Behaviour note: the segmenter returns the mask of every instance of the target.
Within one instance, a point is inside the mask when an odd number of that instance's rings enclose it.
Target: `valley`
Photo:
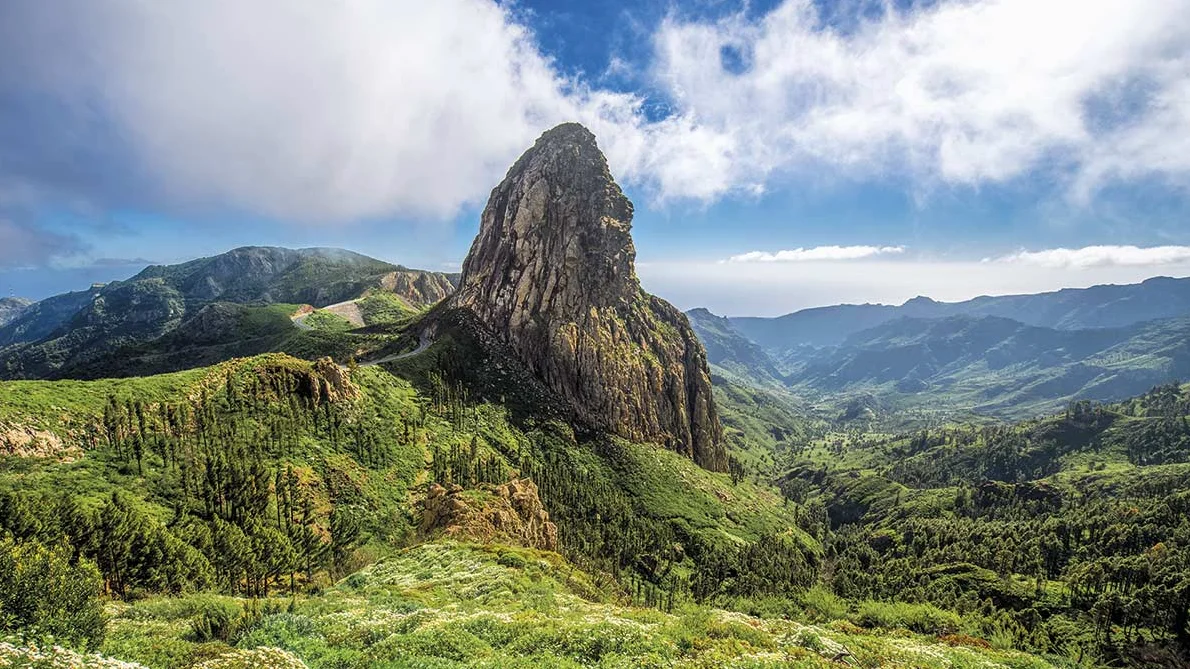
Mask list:
[[[492,191],[459,275],[409,269],[343,250],[247,247],[177,265],[152,266],[129,279],[32,302],[0,301],[0,663],[6,666],[103,666],[136,668],[347,667],[1186,667],[1190,654],[1190,386],[1190,280],[1158,278],[1139,284],[942,303],[919,297],[900,306],[842,304],[771,319],[722,317],[700,308],[684,313],[640,286],[631,231],[633,210],[589,130],[565,123],[543,134]]]

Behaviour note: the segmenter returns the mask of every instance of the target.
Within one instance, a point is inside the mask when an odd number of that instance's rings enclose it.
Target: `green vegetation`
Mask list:
[[[711,473],[674,452],[580,431],[557,419],[532,381],[457,330],[444,332],[426,352],[386,366],[351,369],[271,354],[163,376],[91,381],[21,381],[0,384],[0,441],[37,430],[55,437],[37,456],[0,457],[0,626],[24,636],[0,647],[0,657],[93,652],[150,667],[251,666],[252,661],[315,667],[416,666],[829,666],[836,657],[855,666],[982,666],[1037,667],[1108,664],[1172,666],[1186,652],[1190,531],[1190,394],[1170,385],[1118,405],[1073,404],[1060,415],[1009,426],[951,424],[896,434],[865,432],[853,422],[805,421],[792,399],[719,379],[716,390],[734,460],[730,474]],[[465,498],[482,507],[492,488],[516,476],[532,478],[557,530],[558,550],[449,542],[460,530],[425,524],[420,505],[430,484],[459,485]],[[43,634],[73,649],[47,648]]]
[[[0,471],[0,527],[18,546],[70,545],[69,562],[95,565],[105,597],[116,603],[188,593],[215,592],[265,602],[277,595],[308,597],[384,554],[425,540],[416,505],[430,482],[475,486],[520,474],[535,480],[559,530],[560,551],[590,576],[555,557],[547,558],[568,571],[567,586],[625,601],[667,609],[683,604],[775,595],[813,582],[821,555],[818,543],[798,527],[798,506],[783,503],[774,489],[703,470],[675,452],[604,438],[581,437],[558,421],[515,420],[504,407],[468,398],[466,387],[428,368],[422,390],[378,367],[354,369],[348,381],[330,362],[310,363],[277,354],[224,363],[208,369],[143,378],[4,384],[5,397],[19,397],[0,412],[7,425],[53,432],[64,448],[37,458],[7,456]],[[256,613],[214,598],[168,634],[186,644],[228,643],[243,637]],[[504,567],[533,571],[528,557],[504,556]],[[36,633],[43,626],[16,621],[12,626]],[[116,657],[135,657],[117,648]]]
[[[840,597],[932,605],[960,614],[970,633],[997,645],[1133,666],[1172,666],[1190,650],[1190,590],[1184,578],[1190,571],[1190,449],[1190,393],[1176,385],[1165,385],[1124,403],[1106,406],[1076,401],[1060,415],[1009,426],[956,425],[836,443],[831,461],[807,451],[786,475],[782,486],[793,498],[823,505],[832,529],[823,539],[829,556],[827,585]],[[883,614],[861,610],[861,625],[874,624]],[[922,629],[910,616],[896,626]]]
[[[63,545],[46,546],[35,540],[18,542],[9,537],[0,539],[0,630],[25,630],[49,635],[85,646],[95,646],[103,639],[105,622],[100,601],[101,579],[96,566],[88,560],[74,560],[70,549]]]
[[[153,667],[185,667],[201,658],[265,651],[299,658],[311,667],[751,667],[832,667],[837,656],[853,666],[1048,668],[1058,666],[1017,652],[993,649],[975,639],[952,634],[940,640],[931,632],[890,634],[815,615],[811,624],[774,617],[756,617],[685,604],[669,612],[624,606],[622,593],[599,586],[556,554],[520,548],[431,542],[407,549],[368,566],[316,596],[253,602],[206,596],[158,598],[112,607],[111,631],[102,652]],[[236,619],[227,638],[196,637],[191,631],[213,612],[222,619]]]
[[[329,332],[345,332],[354,329],[355,326],[347,319],[337,314],[327,311],[321,310],[317,310],[304,317],[304,323],[311,328],[318,331]]]
[[[358,305],[366,325],[399,325],[407,322],[420,311],[412,307],[402,298],[393,293],[380,291],[371,291],[358,301]]]

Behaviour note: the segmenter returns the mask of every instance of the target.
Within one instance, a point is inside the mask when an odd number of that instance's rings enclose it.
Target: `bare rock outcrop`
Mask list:
[[[480,230],[464,263],[459,287],[449,304],[472,311],[547,386],[574,407],[583,422],[631,440],[658,443],[682,453],[709,470],[726,471],[727,459],[704,352],[685,315],[668,303],[643,291],[634,270],[635,250],[630,233],[633,207],[613,179],[591,131],[571,122],[547,131],[512,167],[503,181],[493,190],[482,216]]]
[[[435,304],[446,298],[454,291],[455,285],[451,282],[452,275],[435,272],[402,269],[384,274],[379,279],[379,286],[386,291],[391,292],[402,298],[413,308],[421,308]]]
[[[69,461],[82,456],[82,449],[74,445],[68,445],[56,434],[48,430],[17,424],[0,422],[0,455],[33,458],[54,458]]]
[[[440,532],[451,538],[488,543],[506,543],[545,550],[557,550],[558,542],[557,527],[551,520],[539,497],[537,487],[530,479],[514,479],[502,485],[483,484],[479,488],[466,490],[455,484],[445,486],[431,483],[425,500],[420,531],[426,537]]]

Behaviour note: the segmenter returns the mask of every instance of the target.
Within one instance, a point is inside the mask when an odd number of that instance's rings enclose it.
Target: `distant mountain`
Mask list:
[[[215,256],[173,265],[150,266],[129,280],[133,282],[159,279],[188,301],[203,303],[218,301],[241,303],[285,303],[308,304],[319,307],[357,297],[364,289],[380,285],[389,274],[409,272],[405,268],[343,249],[325,248],[292,249],[273,247],[243,247]],[[444,279],[446,275],[416,271],[416,274]]]
[[[89,369],[88,376],[103,375],[95,365],[121,349],[158,340],[200,315],[205,307],[219,303],[248,305],[307,304],[319,307],[356,298],[370,290],[392,292],[413,308],[426,306],[451,293],[457,278],[444,274],[411,270],[345,250],[318,248],[296,250],[272,247],[242,247],[223,254],[174,265],[151,266],[128,280],[93,286],[88,290],[58,295],[30,305],[0,328],[0,378],[44,378],[71,374],[72,369]],[[181,331],[160,354],[171,353],[173,344],[184,345],[186,332],[213,332],[208,317]],[[239,328],[224,328],[230,334],[240,333]]]
[[[19,316],[33,301],[22,298],[8,297],[6,298],[0,298],[0,327]]]
[[[706,349],[707,361],[727,374],[748,380],[780,385],[784,384],[783,375],[774,362],[761,346],[745,337],[734,328],[728,318],[718,316],[706,309],[698,308],[686,312],[692,327]]]
[[[729,319],[737,331],[763,347],[779,359],[786,350],[802,345],[829,346],[841,344],[848,336],[901,317],[924,318],[944,318],[954,316],[992,316],[1014,320],[1025,324],[1062,330],[1124,327],[1145,321],[1190,315],[1190,278],[1155,277],[1138,284],[1098,286],[1027,295],[985,296],[962,302],[946,303],[919,296],[899,306],[873,304],[831,306],[807,309],[775,318],[737,317]]]
[[[1113,400],[1139,393],[1154,385],[1190,375],[1190,318],[1165,319],[1118,328],[1067,330],[1034,326],[996,316],[956,316],[939,319],[901,318],[852,335],[837,347],[819,349],[798,359],[787,358],[790,385],[815,394],[874,392],[909,403],[966,408],[985,413],[1010,416],[1028,415],[1049,411],[1071,399]]]

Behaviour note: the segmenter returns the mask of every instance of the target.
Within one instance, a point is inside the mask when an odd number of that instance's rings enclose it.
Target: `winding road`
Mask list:
[[[355,300],[350,300],[325,307],[291,317],[292,324],[302,330],[310,330],[314,328],[306,323],[305,319],[312,314],[321,311],[329,311],[337,314],[347,319],[358,327],[362,327],[364,323]],[[359,367],[367,367],[412,357],[420,354],[430,347],[434,343],[428,333],[422,332],[419,338],[418,346],[412,351],[385,356],[377,359],[358,363]],[[339,365],[345,369],[345,365]]]
[[[347,320],[355,327],[363,327],[365,323],[359,308],[358,299],[355,299],[333,304],[305,313],[291,317],[292,322],[299,328],[305,330],[313,330],[312,326],[305,322],[309,316],[320,311],[325,311],[339,316]]]
[[[412,351],[386,356],[375,360],[359,363],[360,367],[373,366],[383,363],[390,362],[415,356],[423,352],[433,344],[433,340],[424,332],[420,335],[418,347]]]

